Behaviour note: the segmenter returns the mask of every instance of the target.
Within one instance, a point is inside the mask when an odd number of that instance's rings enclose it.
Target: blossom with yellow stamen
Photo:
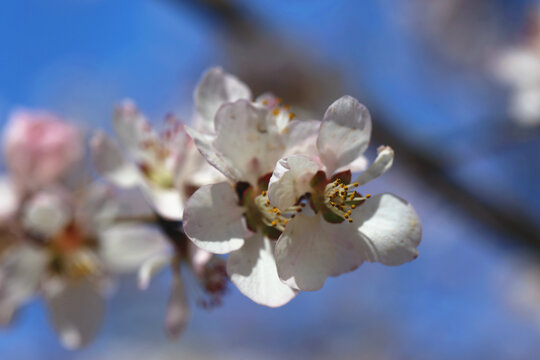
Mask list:
[[[371,119],[366,108],[353,98],[346,96],[334,102],[327,110],[318,133],[316,153],[285,157],[279,160],[270,180],[267,195],[271,206],[281,210],[308,203],[309,207],[282,226],[282,232],[276,244],[275,254],[278,273],[282,281],[295,289],[313,291],[322,287],[327,277],[334,276],[354,270],[365,261],[378,262],[388,265],[399,265],[417,258],[417,247],[421,239],[421,223],[415,211],[408,202],[392,194],[362,195],[360,191],[363,185],[385,173],[393,163],[394,151],[388,146],[379,147],[376,160],[352,182],[350,178],[369,143],[371,131]]]

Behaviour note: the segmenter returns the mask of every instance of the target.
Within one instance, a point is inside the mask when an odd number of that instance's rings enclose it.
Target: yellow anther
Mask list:
[[[283,221],[283,225],[286,225],[288,223],[288,219],[284,219]]]
[[[368,194],[364,197],[367,199],[371,198],[371,194]]]
[[[350,217],[348,220],[349,223],[352,223],[353,221],[352,217],[351,219]]]
[[[358,187],[359,185],[359,183],[353,183],[352,186],[354,187]]]
[[[293,120],[296,116],[296,114],[292,112],[290,113],[289,114],[289,120]]]
[[[272,112],[272,113],[274,116],[278,116],[280,112],[281,111],[277,108],[275,108]]]
[[[266,99],[262,101],[262,104],[266,106],[267,104],[268,106],[268,99],[267,101]]]
[[[351,206],[352,209],[355,209],[356,207],[355,203],[354,205],[353,203]]]
[[[344,214],[344,218],[346,219],[349,218],[349,214],[345,213],[347,214]]]
[[[277,221],[275,220],[274,221],[273,220],[271,224],[273,225],[271,226],[276,226],[277,225]]]
[[[263,197],[267,195],[267,191],[262,191],[262,195]]]
[[[266,205],[270,205],[270,201],[268,199],[266,202]]]

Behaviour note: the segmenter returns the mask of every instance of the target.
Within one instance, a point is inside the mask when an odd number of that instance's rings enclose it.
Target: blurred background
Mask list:
[[[303,293],[283,308],[271,309],[256,305],[231,286],[223,306],[209,312],[193,306],[192,320],[180,341],[168,342],[162,327],[170,274],[163,273],[144,294],[137,290],[134,277],[123,278],[108,306],[102,330],[93,344],[77,353],[62,349],[50,325],[43,304],[37,300],[22,310],[12,327],[0,331],[0,359],[405,359],[535,359],[540,351],[540,87],[540,6],[533,0],[381,0],[373,1],[337,0],[22,0],[0,2],[0,122],[5,123],[10,112],[16,107],[45,108],[59,113],[87,129],[100,128],[109,131],[113,105],[129,96],[155,122],[171,111],[187,121],[191,118],[193,89],[204,69],[218,64],[243,79],[256,94],[271,90],[296,107],[310,109],[318,119],[333,100],[346,93],[355,96],[371,110],[374,124],[371,158],[377,145],[388,144],[396,150],[395,167],[382,178],[368,185],[368,193],[391,192],[411,201],[423,221],[424,233],[418,260],[396,268],[367,263],[355,272],[329,280],[319,293]]]

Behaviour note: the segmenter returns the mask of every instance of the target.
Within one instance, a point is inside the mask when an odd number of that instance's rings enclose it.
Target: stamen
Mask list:
[[[349,224],[353,222],[352,215],[352,211],[368,199],[371,198],[371,195],[362,196],[358,191],[354,190],[359,184],[358,183],[346,184],[341,179],[337,179],[327,185],[325,189],[325,198],[324,202],[327,208],[335,214],[344,220],[348,220]]]

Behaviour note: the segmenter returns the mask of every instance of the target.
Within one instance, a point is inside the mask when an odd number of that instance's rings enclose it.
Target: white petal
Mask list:
[[[2,200],[0,203],[0,222],[5,220],[14,215],[16,211],[19,204],[17,193],[15,187],[13,183],[9,178],[5,176],[0,176],[0,199]]]
[[[102,229],[111,225],[120,210],[120,205],[115,193],[110,186],[99,183],[90,183],[79,196],[74,214],[76,223],[84,229],[87,234],[96,234]]]
[[[125,223],[114,226],[104,231],[100,235],[100,251],[105,263],[110,270],[117,272],[125,272],[134,271],[140,267],[146,260],[169,249],[169,243],[162,233],[156,228],[146,225],[134,223]]]
[[[332,103],[326,112],[322,123],[320,129],[317,145],[321,159],[326,166],[328,173],[332,173],[337,169],[350,163],[357,159],[367,148],[370,140],[372,124],[370,115],[366,107],[361,104],[355,99],[349,96],[345,96]]]
[[[202,122],[201,125],[209,130],[213,130],[214,119],[215,115],[220,107],[225,103],[232,102],[241,99],[251,100],[251,94],[250,89],[236,77],[225,72],[220,67],[215,67],[208,70],[203,76],[195,90],[194,95],[194,100],[196,109]]]
[[[355,227],[348,223],[336,224],[328,223],[319,215],[311,216],[299,215],[288,223],[277,243],[275,252],[278,271],[280,278],[288,284],[301,290],[312,291],[320,289],[328,276],[335,276],[355,269],[365,261],[366,250],[365,245]]]
[[[155,211],[162,217],[173,220],[180,220],[182,217],[184,206],[180,192],[174,188],[164,188],[156,186],[154,184],[144,181],[141,184],[142,193]]]
[[[517,90],[511,95],[509,108],[508,110],[511,117],[519,124],[523,126],[536,126],[540,124],[540,87],[538,86],[531,87]]]
[[[276,166],[269,182],[268,193],[268,198],[272,204],[282,210],[286,209],[296,204],[300,197],[311,190],[310,185],[310,181],[314,174],[318,171],[320,167],[318,163],[304,156],[298,155],[294,155],[279,160]]]
[[[358,185],[363,185],[380,176],[390,169],[393,163],[394,157],[394,153],[393,149],[387,146],[383,146],[378,148],[378,153],[377,157],[370,167],[365,171],[354,181],[360,184]]]
[[[494,69],[495,75],[505,82],[515,87],[520,88],[535,86],[540,79],[540,61],[536,52],[525,49],[517,48],[500,55],[494,65]]]
[[[93,164],[98,173],[114,184],[120,187],[131,187],[137,185],[140,180],[140,173],[134,164],[126,160],[124,155],[116,143],[111,140],[102,132],[96,132],[92,139],[90,144]]]
[[[337,173],[349,170],[353,173],[364,171],[368,168],[369,163],[368,159],[364,156],[362,155],[356,159],[352,162],[336,170],[335,173]]]
[[[278,276],[273,250],[274,250],[272,243],[260,234],[257,234],[246,240],[246,244],[240,249],[230,254],[227,263],[227,271],[232,281],[242,293],[258,304],[265,305],[271,307],[278,307],[287,303],[296,296],[297,291],[292,289],[281,281]]]
[[[104,302],[100,293],[95,284],[90,279],[78,279],[80,280],[66,283],[58,291],[50,292],[46,292],[48,306],[52,322],[64,346],[70,349],[80,348],[86,345],[94,338],[100,325],[104,311]]]
[[[213,143],[214,148],[236,168],[241,174],[241,180],[256,184],[259,177],[272,172],[276,163],[282,156],[286,148],[284,141],[279,133],[276,125],[271,118],[272,114],[266,109],[254,105],[248,101],[240,100],[222,106],[216,116],[216,128],[217,136]]]
[[[24,245],[16,245],[6,250],[2,255],[0,266],[0,316],[3,320],[0,322],[9,321],[15,309],[26,302],[29,298],[33,296],[37,290],[39,282],[41,278],[46,265],[47,259],[44,252],[30,246]]]
[[[226,158],[219,151],[214,148],[213,143],[216,135],[204,133],[188,127],[186,127],[186,130],[193,139],[199,151],[207,161],[229,179],[233,181],[239,181],[242,177],[242,172],[235,167],[230,159]]]
[[[151,140],[158,141],[157,135],[151,127],[146,118],[142,115],[133,102],[129,100],[126,100],[116,107],[113,118],[113,125],[117,136],[120,142],[121,147],[126,149],[131,156],[136,160],[149,156],[142,146],[141,148],[141,143],[146,140]]]
[[[367,236],[366,243],[369,250],[367,260],[372,262],[376,261],[386,265],[397,265],[414,260],[418,256],[418,252],[416,248],[420,243],[422,234],[422,228],[420,220],[412,206],[406,201],[392,194],[380,194],[369,199],[363,204],[353,211],[352,215],[354,220],[354,224],[358,224],[360,232]]]
[[[188,251],[190,262],[192,266],[194,271],[197,275],[202,276],[206,265],[212,258],[213,254],[205,250],[199,248],[191,242],[188,246]]]
[[[238,205],[238,198],[230,184],[225,182],[216,184],[204,186],[198,189],[191,197],[188,201],[184,212],[183,223],[184,231],[197,246],[213,253],[224,254],[239,249],[244,243],[244,237],[247,232],[243,218],[244,209]]]
[[[316,145],[320,127],[321,125],[321,121],[315,120],[294,120],[289,122],[282,132],[284,135],[287,147],[285,154],[290,155],[297,154],[309,156],[318,156],[318,150]]]
[[[138,275],[138,285],[140,290],[146,290],[148,287],[152,278],[161,270],[166,266],[170,264],[172,260],[171,254],[166,253],[162,253],[150,258],[144,262],[139,270]]]
[[[172,280],[171,291],[167,308],[165,320],[165,327],[170,338],[177,338],[185,328],[189,319],[189,305],[181,275],[174,273]]]
[[[26,205],[23,211],[22,220],[24,226],[27,231],[48,238],[52,237],[56,235],[65,228],[72,218],[71,210],[60,195],[52,192],[41,192],[34,196]]]

